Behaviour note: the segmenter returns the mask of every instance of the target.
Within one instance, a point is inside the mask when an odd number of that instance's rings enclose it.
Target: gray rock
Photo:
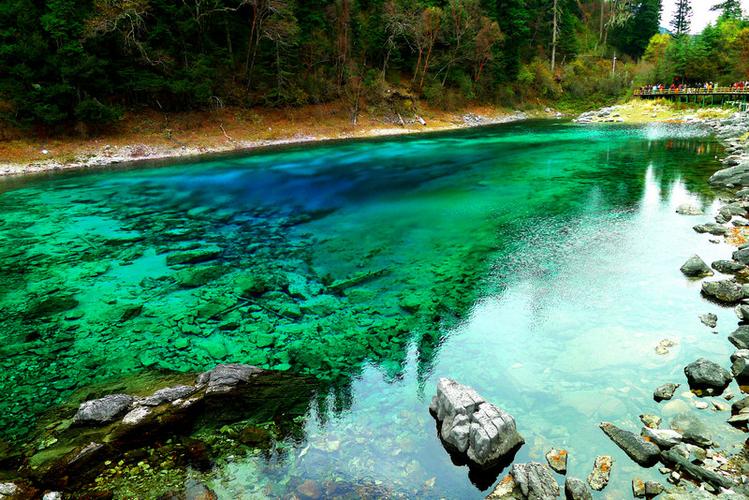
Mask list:
[[[713,223],[706,223],[704,224],[700,224],[693,227],[694,231],[701,233],[708,233],[717,236],[721,236],[725,235],[728,231],[727,227],[719,224]]]
[[[649,414],[641,414],[639,417],[643,424],[647,427],[651,429],[658,429],[662,420],[660,416]]]
[[[524,498],[531,500],[550,500],[555,499],[560,495],[560,490],[549,468],[543,464],[534,462],[523,464],[514,464],[511,469],[510,473]]]
[[[440,423],[440,436],[445,443],[461,453],[465,453],[472,462],[482,467],[489,467],[495,464],[514,451],[524,443],[522,436],[517,432],[514,418],[503,410],[485,401],[475,390],[443,377],[437,384],[437,393],[430,405],[430,411]]]
[[[0,498],[4,497],[8,497],[19,494],[21,490],[19,486],[14,483],[10,482],[2,482],[0,485]]]
[[[660,449],[656,445],[629,431],[623,430],[608,422],[601,422],[600,427],[604,433],[633,460],[642,466],[649,467],[657,463],[659,457]]]
[[[744,322],[749,322],[749,304],[740,304],[734,310],[739,321]]]
[[[675,391],[681,384],[667,383],[662,385],[655,389],[654,393],[654,397],[655,401],[659,402],[665,400],[669,400],[672,398]]]
[[[717,271],[724,274],[735,274],[745,269],[746,269],[747,265],[731,260],[717,260],[719,261],[714,261],[711,265],[712,268]]]
[[[652,498],[659,495],[664,491],[664,487],[659,482],[650,480],[645,482],[645,492],[647,498]]]
[[[740,383],[749,379],[749,350],[738,350],[731,355],[732,366],[731,371],[733,375]]]
[[[646,498],[646,488],[645,483],[642,479],[638,478],[634,478],[632,481],[632,490],[634,498]]]
[[[710,328],[716,328],[718,319],[716,314],[711,313],[707,313],[699,316],[700,321],[706,326]]]
[[[179,385],[181,386],[170,387],[158,390],[151,395],[143,399],[140,404],[147,406],[157,406],[167,402],[171,402],[188,396],[196,392],[197,388],[193,386]]]
[[[743,412],[741,410],[746,410],[749,406],[749,397],[744,397],[743,399],[735,401],[731,406],[731,411],[732,415],[737,415]]]
[[[42,500],[61,500],[63,499],[62,492],[53,491],[51,492],[47,492],[43,495]]]
[[[733,252],[732,256],[733,260],[734,260],[742,264],[749,265],[749,247],[744,245],[737,250]]]
[[[654,443],[661,449],[668,449],[681,443],[683,439],[681,433],[670,429],[654,429],[646,427],[642,429],[641,436]]]
[[[736,281],[729,279],[730,280],[725,280],[705,282],[702,283],[702,293],[708,297],[722,303],[726,303],[731,304],[739,302],[744,296],[744,292],[741,286]]]
[[[680,270],[685,276],[692,277],[699,277],[712,276],[714,273],[706,263],[697,255],[693,255],[681,266]]]
[[[712,445],[712,436],[707,425],[691,412],[685,412],[677,415],[670,422],[670,428],[681,433],[684,441],[702,447],[707,447]]]
[[[705,482],[717,489],[724,488],[729,489],[736,485],[731,481],[723,476],[692,463],[673,449],[665,451],[661,453],[661,460],[676,470],[685,472],[691,476],[703,482]]]
[[[593,490],[600,491],[604,489],[609,482],[611,470],[613,466],[614,462],[613,458],[610,456],[603,455],[601,456],[597,456],[594,463],[594,467],[587,479],[590,486]]]
[[[568,477],[565,482],[565,496],[566,500],[592,500],[592,496],[585,483],[581,479],[573,477]]]
[[[83,402],[74,417],[74,423],[79,424],[104,424],[113,421],[119,416],[126,412],[133,400],[131,396],[124,394],[112,394],[99,399]]]
[[[700,358],[685,367],[684,372],[688,380],[691,389],[697,391],[703,396],[703,392],[711,389],[716,392],[721,392],[727,387],[731,380],[731,374],[718,364],[704,358]]]
[[[749,163],[745,163],[720,170],[714,173],[709,179],[709,183],[713,185],[725,187],[745,186],[749,185]]]
[[[224,394],[233,391],[240,385],[245,384],[254,376],[262,372],[261,369],[250,365],[234,364],[220,364],[213,369],[198,376],[197,383],[198,386],[207,386],[206,391],[206,395],[215,394]]]
[[[698,206],[690,204],[680,204],[676,209],[676,213],[682,215],[691,215],[689,216],[703,215],[704,211]]]
[[[558,473],[563,475],[566,474],[567,470],[568,453],[567,450],[561,449],[550,449],[545,455],[548,464],[551,469]]]
[[[749,349],[749,325],[738,326],[738,328],[728,336],[728,340],[736,347],[739,349]]]

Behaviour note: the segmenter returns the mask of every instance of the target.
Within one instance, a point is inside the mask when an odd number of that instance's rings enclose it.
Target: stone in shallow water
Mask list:
[[[643,414],[639,416],[639,417],[643,424],[647,427],[653,429],[657,429],[662,421],[661,417],[655,415],[649,414]]]
[[[560,490],[549,468],[543,464],[534,462],[523,464],[514,464],[511,469],[510,473],[521,493],[523,498],[542,500],[554,499],[559,496]]]
[[[714,273],[706,263],[697,255],[693,255],[681,266],[680,270],[685,276],[692,277],[699,277],[712,276]]]
[[[78,424],[102,424],[110,422],[125,412],[133,401],[131,396],[124,394],[112,394],[99,399],[83,402],[74,417],[74,422]]]
[[[713,223],[707,223],[705,224],[700,224],[693,227],[694,230],[699,233],[708,233],[717,236],[725,235],[729,229],[727,227],[719,224]]]
[[[199,249],[169,254],[166,259],[167,266],[173,266],[180,265],[201,263],[216,259],[222,254],[222,249],[217,246],[209,246]]]
[[[604,455],[602,456],[597,456],[594,462],[594,467],[593,469],[588,477],[588,483],[592,489],[599,491],[603,490],[609,482],[611,470],[614,462],[613,457]]]
[[[170,387],[158,390],[151,395],[143,399],[140,403],[146,406],[157,406],[166,402],[171,402],[188,396],[196,392],[196,387],[192,386],[181,385],[179,386]]]
[[[685,367],[684,372],[688,380],[691,389],[701,395],[709,390],[719,393],[723,391],[728,385],[732,378],[730,373],[718,364],[704,358],[700,358]]]
[[[551,468],[556,472],[562,474],[566,474],[567,470],[567,466],[568,454],[567,450],[562,449],[562,450],[552,449],[547,452],[545,456],[548,463]]]
[[[742,325],[729,335],[728,339],[733,345],[739,349],[749,349],[749,326],[745,325]]]
[[[682,215],[691,215],[689,216],[698,215],[703,215],[704,213],[702,209],[698,206],[686,203],[679,205],[676,209],[676,213]]]
[[[656,445],[629,431],[623,430],[608,422],[601,422],[600,427],[605,434],[633,460],[642,466],[649,467],[657,463],[660,450]]]
[[[592,495],[585,483],[581,479],[573,477],[568,477],[565,482],[565,498],[568,500],[592,500]]]
[[[675,391],[681,384],[667,383],[656,388],[654,392],[654,397],[655,401],[659,402],[665,400],[669,400],[672,398]]]
[[[682,443],[682,436],[679,432],[669,429],[652,429],[647,427],[642,429],[641,436],[654,443],[662,449],[667,449]]]
[[[465,453],[472,462],[482,467],[492,466],[513,452],[523,444],[524,440],[517,431],[513,417],[499,408],[486,402],[477,392],[450,379],[441,378],[437,386],[437,393],[430,406],[430,411],[440,423],[440,437],[450,447],[461,453]]]
[[[711,313],[707,313],[699,316],[700,321],[706,326],[710,328],[716,328],[718,319],[716,314]]]
[[[200,386],[207,385],[206,394],[230,392],[238,386],[249,381],[253,376],[262,372],[262,370],[253,366],[237,364],[224,364],[216,366],[213,370],[202,373],[198,378],[196,383]]]
[[[711,266],[714,270],[724,274],[735,274],[745,269],[747,265],[731,260],[719,260],[712,263]]]
[[[733,304],[740,301],[744,296],[744,292],[742,286],[733,280],[723,280],[719,281],[702,282],[702,293],[708,297],[722,303]]]

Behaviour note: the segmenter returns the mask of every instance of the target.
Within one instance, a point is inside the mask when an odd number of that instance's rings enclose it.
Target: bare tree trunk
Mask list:
[[[434,43],[435,42],[431,42],[430,44],[425,58],[424,65],[419,86],[419,91],[420,93],[423,89],[425,77],[428,70],[429,65],[429,61]]]
[[[553,7],[553,23],[552,42],[551,65],[551,69],[552,75],[555,71],[556,59],[557,41],[558,27],[558,0],[554,0]]]

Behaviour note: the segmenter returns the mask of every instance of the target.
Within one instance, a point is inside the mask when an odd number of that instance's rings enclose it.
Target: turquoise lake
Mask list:
[[[452,462],[439,441],[428,406],[440,376],[454,378],[512,414],[526,442],[514,459],[542,461],[551,447],[569,450],[569,475],[586,478],[596,455],[614,455],[611,483],[597,498],[629,498],[632,477],[662,479],[656,469],[643,470],[629,459],[597,427],[602,420],[639,433],[641,413],[662,414],[665,422],[683,410],[715,423],[715,440],[728,444],[743,440],[716,411],[695,409],[687,395],[683,367],[701,355],[725,365],[733,347],[724,338],[736,327],[735,314],[700,297],[700,282],[687,280],[678,269],[695,252],[708,262],[727,257],[731,247],[690,229],[710,216],[678,216],[674,209],[685,201],[715,208],[718,200],[705,181],[719,166],[720,145],[700,129],[671,125],[639,127],[574,125],[566,122],[530,121],[438,134],[294,146],[176,164],[0,180],[0,449],[22,447],[47,412],[69,407],[119,380],[207,370],[219,363],[244,363],[315,378],[318,382],[305,415],[295,421],[301,431],[262,450],[233,447],[228,429],[200,429],[193,436],[214,443],[210,468],[170,470],[168,480],[158,477],[158,460],[128,480],[112,479],[109,486],[119,498],[156,497],[173,483],[193,479],[208,485],[222,498],[286,498],[319,488],[320,497],[398,496],[436,498],[481,498],[490,492],[495,477],[476,477]],[[653,388],[669,381],[683,384],[675,397],[687,406],[654,403]],[[718,335],[699,322],[698,314],[717,313]],[[663,338],[675,341],[667,355],[656,354],[655,348]]]

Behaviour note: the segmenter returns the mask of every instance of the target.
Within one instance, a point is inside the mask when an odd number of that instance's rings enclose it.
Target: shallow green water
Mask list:
[[[684,201],[714,202],[703,181],[717,166],[718,146],[696,130],[674,127],[628,128],[529,122],[439,135],[297,147],[196,163],[125,171],[62,175],[0,184],[0,392],[0,433],[11,444],[23,439],[40,413],[85,392],[89,385],[148,370],[200,371],[221,362],[238,362],[313,375],[331,383],[330,393],[312,400],[303,438],[279,444],[274,454],[225,457],[208,473],[191,472],[226,497],[283,496],[310,478],[323,487],[367,485],[375,491],[414,496],[480,497],[488,483],[473,484],[466,468],[453,465],[439,443],[427,407],[438,377],[450,375],[514,414],[526,442],[516,460],[541,459],[551,445],[570,449],[570,474],[586,477],[596,454],[613,454],[617,460],[608,493],[613,499],[627,493],[632,476],[656,476],[638,469],[596,427],[604,419],[637,431],[639,413],[661,411],[651,399],[652,389],[665,381],[683,382],[682,366],[702,354],[724,362],[731,350],[724,337],[736,322],[733,313],[701,300],[698,283],[686,282],[677,269],[695,251],[707,260],[726,256],[728,250],[689,229],[706,218],[677,217],[673,208]],[[718,313],[720,336],[700,324],[697,314],[710,311]],[[668,356],[656,356],[654,347],[665,337],[679,341]]]

